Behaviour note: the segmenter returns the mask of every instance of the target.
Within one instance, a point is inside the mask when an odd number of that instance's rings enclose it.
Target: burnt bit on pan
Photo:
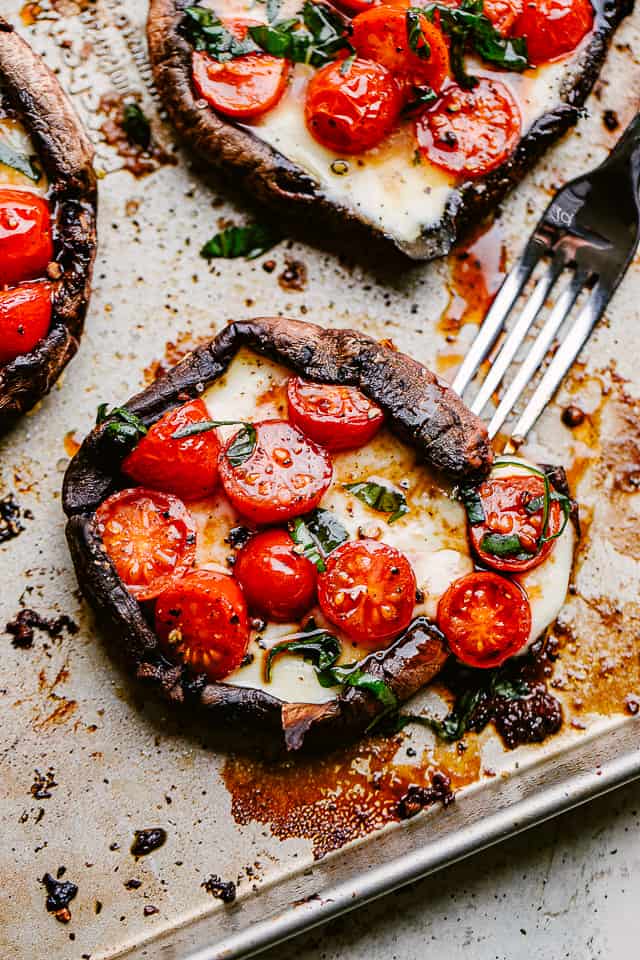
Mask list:
[[[417,815],[426,807],[441,802],[445,808],[454,801],[455,797],[452,791],[450,778],[441,771],[436,771],[432,776],[431,785],[427,787],[415,785],[411,785],[408,790],[400,799],[397,812],[400,819],[409,819]]]
[[[150,123],[140,104],[141,96],[135,93],[121,94],[111,92],[102,96],[99,103],[99,110],[106,118],[99,129],[109,146],[113,147],[123,162],[123,167],[139,179],[167,164],[177,164],[177,159],[166,151],[155,139]]]
[[[22,510],[13,493],[10,493],[0,499],[0,543],[4,543],[13,539],[19,535],[25,528],[22,519],[32,519],[33,516],[30,510]]]
[[[212,873],[201,885],[207,893],[227,904],[234,902],[236,898],[236,884],[232,881],[224,881],[218,876]]]
[[[305,264],[301,261],[287,258],[285,268],[278,278],[278,283],[283,290],[291,292],[301,292],[305,289],[307,281],[307,269]]]
[[[134,840],[130,849],[131,854],[137,858],[148,855],[163,846],[167,838],[167,832],[162,828],[148,828],[140,830],[136,830],[134,834]]]
[[[30,793],[36,799],[48,799],[52,797],[51,790],[59,785],[55,779],[55,773],[53,767],[49,767],[45,774],[36,768],[35,771],[34,780],[30,787]]]
[[[14,647],[22,649],[32,648],[35,637],[35,630],[39,630],[45,633],[52,639],[59,639],[65,631],[71,636],[76,635],[80,629],[73,619],[66,614],[62,614],[54,618],[47,618],[30,608],[21,609],[14,619],[6,623],[4,630],[13,637],[11,642]]]
[[[48,912],[53,913],[58,921],[67,924],[71,919],[71,913],[68,906],[78,893],[77,885],[69,881],[63,881],[56,879],[50,874],[46,873],[40,882],[44,885],[47,893],[45,905]]]

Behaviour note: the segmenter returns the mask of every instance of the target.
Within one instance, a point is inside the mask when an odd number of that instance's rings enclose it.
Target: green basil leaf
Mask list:
[[[11,168],[24,175],[37,184],[42,176],[42,172],[34,162],[34,158],[18,152],[6,143],[0,142],[0,163]]]
[[[272,55],[286,58],[295,62],[306,63],[318,67],[330,62],[343,50],[355,51],[345,35],[347,23],[344,17],[336,10],[325,4],[306,0],[301,15],[280,21],[270,21],[268,25],[256,25],[249,28],[249,33],[253,41],[264,51]]]
[[[491,695],[498,696],[514,700],[521,699],[529,693],[529,687],[525,680],[518,678],[511,679],[503,675],[498,671],[492,677],[489,686],[489,691]]]
[[[482,538],[480,546],[483,551],[499,558],[520,559],[529,559],[537,550],[532,552],[525,549],[522,545],[519,537],[515,534],[488,533]]]
[[[149,147],[151,142],[151,124],[138,103],[134,101],[124,104],[121,124],[130,142],[138,145],[146,151]]]
[[[471,526],[478,525],[484,523],[486,519],[486,515],[482,503],[478,488],[470,484],[462,484],[457,491],[457,497],[462,503],[466,511],[468,522]]]
[[[106,423],[105,432],[114,437],[117,441],[128,444],[129,441],[138,440],[148,432],[146,426],[140,418],[125,408],[117,407],[109,411],[107,404],[100,404],[97,413],[96,424]]]
[[[249,35],[242,41],[236,39],[230,31],[225,28],[213,10],[196,5],[184,9],[185,18],[181,28],[183,33],[197,51],[204,51],[218,61],[222,62],[254,52],[259,49]]]
[[[428,86],[414,86],[412,86],[412,93],[411,97],[402,109],[402,114],[407,114],[432,103],[438,99],[438,96],[432,88]],[[420,156],[420,151],[416,151],[418,158],[417,163],[421,162]]]
[[[221,426],[244,426],[248,425],[246,421],[225,421],[203,420],[188,425],[175,431],[171,436],[171,439],[183,439],[206,432]]]
[[[431,58],[431,48],[423,32],[420,19],[423,14],[415,9],[409,8],[406,13],[406,26],[409,45],[411,50],[420,58],[425,60]]]
[[[289,524],[289,531],[295,543],[304,548],[304,554],[311,562],[315,563],[320,572],[324,572],[325,568],[324,559],[341,544],[349,539],[349,534],[332,511],[324,508],[319,508],[302,517],[296,518]]]
[[[366,505],[378,512],[391,514],[387,520],[388,525],[410,512],[404,493],[386,486],[376,481],[363,481],[343,485],[345,489],[349,491]]]
[[[308,526],[300,516],[289,523],[289,531],[292,539],[297,546],[302,547],[304,555],[309,561],[316,565],[319,572],[324,572],[326,568],[323,554],[317,541],[312,535]]]
[[[265,225],[254,224],[245,227],[231,226],[214,235],[200,250],[200,255],[207,260],[218,258],[231,258],[244,257],[248,260],[254,259],[276,246],[282,239],[282,234]]]
[[[245,423],[236,434],[231,443],[226,450],[225,455],[231,466],[235,468],[241,466],[250,458],[254,451],[257,440],[257,435],[255,427],[251,424]]]
[[[320,629],[315,629],[296,634],[278,643],[269,650],[265,663],[265,681],[270,682],[273,663],[275,659],[285,653],[299,654],[307,661],[311,662],[317,671],[323,671],[333,667],[340,655],[341,647],[337,638],[327,631]]]
[[[108,415],[108,403],[102,403],[97,407],[96,418],[96,425],[98,425],[106,419]]]

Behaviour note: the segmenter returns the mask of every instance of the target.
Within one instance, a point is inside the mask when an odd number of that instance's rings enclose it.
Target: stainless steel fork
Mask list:
[[[567,284],[556,299],[499,403],[488,427],[493,439],[513,410],[520,397],[539,372],[566,320],[560,343],[510,434],[516,443],[527,435],[545,408],[588,339],[632,261],[640,238],[640,114],[636,115],[608,158],[593,171],[572,181],[556,194],[537,226],[524,251],[504,281],[454,381],[453,388],[462,397],[492,349],[539,261],[549,261],[528,299],[523,298],[522,309],[496,355],[470,407],[480,416],[500,384],[562,275],[569,271]],[[568,318],[581,293],[587,289],[588,297],[572,323]]]

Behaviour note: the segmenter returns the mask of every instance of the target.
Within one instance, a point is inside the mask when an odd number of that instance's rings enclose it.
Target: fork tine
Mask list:
[[[477,372],[503,327],[516,299],[519,295],[541,257],[549,248],[549,244],[535,233],[528,243],[520,259],[507,276],[483,322],[478,333],[457,374],[452,387],[461,396]]]
[[[513,436],[518,438],[526,436],[550,401],[579,354],[605,310],[610,297],[603,283],[598,282],[584,307],[580,312],[574,324],[560,346],[514,429]]]
[[[566,262],[566,258],[563,251],[557,251],[549,268],[538,281],[533,292],[526,302],[518,319],[495,358],[479,391],[471,406],[473,412],[480,415],[503,378],[518,350],[542,309]]]
[[[576,271],[567,287],[563,290],[519,368],[517,373],[499,404],[489,424],[489,435],[493,438],[501,427],[534,375],[541,366],[554,338],[576,301],[588,278],[588,273],[584,271]]]

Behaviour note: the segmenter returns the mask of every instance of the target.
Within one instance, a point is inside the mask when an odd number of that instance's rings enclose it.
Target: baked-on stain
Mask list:
[[[76,884],[68,881],[61,881],[54,878],[51,874],[46,873],[40,882],[44,885],[47,893],[45,904],[47,911],[54,914],[57,920],[62,923],[68,923],[72,917],[68,906],[78,893],[78,888]]]
[[[128,104],[135,104],[139,106],[140,96],[134,93],[120,94],[113,92],[102,95],[98,109],[106,118],[100,127],[100,131],[103,135],[107,144],[114,148],[123,162],[123,167],[139,179],[167,164],[175,165],[178,159],[167,152],[151,133],[148,146],[136,141],[128,134],[125,125],[125,109]]]
[[[36,630],[44,632],[52,639],[60,638],[65,631],[70,636],[76,635],[79,630],[77,623],[65,613],[53,618],[47,618],[30,608],[24,608],[18,612],[13,620],[6,623],[4,630],[13,637],[12,644],[15,648],[28,649],[33,646]]]
[[[438,324],[438,331],[446,335],[449,342],[456,338],[462,326],[469,323],[479,325],[482,321],[506,274],[506,246],[504,232],[499,220],[476,231],[464,248],[451,254],[448,261],[450,273],[448,282],[449,300]]]
[[[237,892],[236,885],[233,881],[224,881],[218,875],[212,874],[201,884],[205,891],[214,897],[221,900],[224,904],[229,904],[235,901]]]
[[[278,283],[283,290],[291,292],[301,292],[305,289],[307,281],[307,269],[305,264],[301,261],[287,258],[285,262],[285,268],[278,278]]]
[[[77,431],[71,430],[66,433],[64,439],[63,444],[66,455],[71,459],[77,453],[80,448],[83,439],[78,435]]]
[[[140,830],[136,830],[134,834],[134,839],[130,851],[133,856],[137,858],[148,855],[163,846],[167,838],[167,832],[162,828],[147,828]]]
[[[20,11],[20,15],[22,22],[25,26],[31,26],[35,24],[40,17],[48,13],[54,12],[61,16],[72,16],[77,15],[95,4],[95,0],[45,0],[45,2],[28,2],[24,3]]]
[[[30,787],[30,793],[36,799],[48,799],[52,797],[51,790],[59,785],[55,779],[54,769],[50,766],[45,774],[36,768],[34,780]]]
[[[25,529],[21,519],[32,519],[32,514],[30,510],[22,511],[20,506],[13,493],[9,493],[0,499],[0,544],[10,541],[19,535]]]

